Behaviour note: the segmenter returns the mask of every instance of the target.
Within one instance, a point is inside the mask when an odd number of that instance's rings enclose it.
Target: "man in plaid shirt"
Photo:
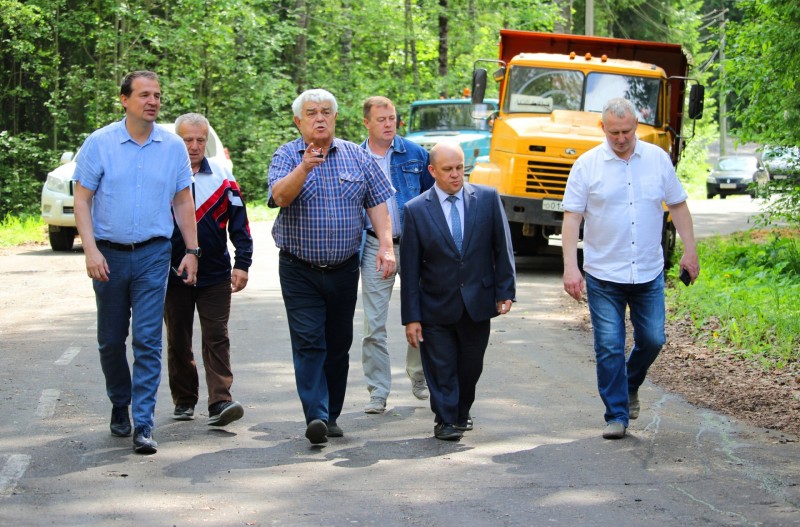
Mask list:
[[[365,209],[379,240],[379,252],[375,263],[385,279],[396,272],[390,219],[386,201],[395,194],[381,169],[368,153],[358,145],[334,137],[338,106],[335,97],[325,90],[311,89],[296,98],[292,106],[295,124],[301,133],[301,137],[280,147],[273,156],[268,176],[271,206],[281,208],[273,228],[273,236],[279,250],[279,276],[290,331],[297,389],[303,406],[307,427],[305,435],[313,445],[326,443],[328,437],[341,437],[343,432],[336,422],[342,410],[349,366],[349,351],[353,336],[353,322],[359,278],[359,250],[362,240]]]

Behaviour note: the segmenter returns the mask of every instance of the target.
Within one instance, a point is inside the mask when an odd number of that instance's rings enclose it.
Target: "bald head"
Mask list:
[[[430,164],[433,165],[435,164],[435,159],[446,152],[459,155],[463,158],[464,155],[461,146],[457,144],[443,142],[437,144],[433,146],[429,153],[430,160]]]
[[[445,192],[449,194],[455,194],[459,192],[463,186],[464,182],[464,154],[460,145],[449,143],[438,143],[430,150],[430,162],[429,171],[434,178],[438,187]]]

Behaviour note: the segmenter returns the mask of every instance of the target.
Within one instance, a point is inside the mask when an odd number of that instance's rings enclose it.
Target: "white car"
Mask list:
[[[48,225],[49,240],[51,247],[54,251],[68,251],[72,249],[77,232],[74,211],[73,186],[72,178],[79,153],[65,152],[61,157],[61,165],[49,173],[42,190],[41,201],[41,216]],[[232,163],[229,155],[213,128],[210,128],[205,154],[207,158],[213,159],[232,170]],[[158,124],[171,133],[175,133],[173,123]]]

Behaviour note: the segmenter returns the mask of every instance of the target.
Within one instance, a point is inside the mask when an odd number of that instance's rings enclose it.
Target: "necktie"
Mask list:
[[[456,203],[458,197],[451,195],[446,198],[451,204],[450,215],[452,234],[455,243],[459,252],[461,254],[463,237],[460,217]]]

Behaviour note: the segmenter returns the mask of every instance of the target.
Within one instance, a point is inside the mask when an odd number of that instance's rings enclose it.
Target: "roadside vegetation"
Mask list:
[[[0,248],[4,248],[28,243],[39,244],[48,244],[47,226],[42,220],[40,215],[24,214],[17,216],[9,214],[0,222]],[[249,222],[266,221],[276,218],[278,209],[270,209],[264,204],[259,203],[255,204],[247,204]]]
[[[677,279],[678,265],[669,270],[673,286],[666,291],[672,320],[690,320],[696,344],[717,352],[734,355],[767,371],[797,366],[800,361],[800,231],[796,228],[766,228],[698,241],[698,249],[701,265],[701,275],[692,287],[684,287]]]
[[[47,227],[39,215],[27,215],[15,216],[10,214],[5,216],[0,224],[0,248],[4,248],[29,243],[47,243]]]
[[[365,136],[359,110],[363,98],[380,93],[392,97],[402,113],[416,99],[458,97],[469,84],[474,59],[497,57],[498,28],[581,34],[585,1],[440,1],[436,10],[421,1],[408,0],[399,14],[396,1],[366,0],[360,4],[264,1],[260,0],[184,2],[177,9],[174,2],[71,2],[67,10],[61,0],[0,0],[0,78],[9,80],[0,95],[0,247],[47,242],[47,231],[38,214],[41,186],[64,150],[74,151],[91,131],[120,118],[117,87],[122,75],[134,69],[152,69],[160,73],[166,98],[161,117],[166,122],[187,111],[201,111],[211,119],[234,159],[237,179],[246,193],[251,222],[274,218],[278,211],[265,208],[267,168],[272,154],[280,144],[297,136],[288,108],[299,90],[322,86],[338,96],[340,108],[336,135],[359,142]],[[688,140],[677,172],[692,198],[704,197],[708,145],[718,137],[720,121],[742,141],[768,145],[800,145],[800,62],[793,51],[800,36],[800,8],[795,0],[624,0],[594,11],[595,35],[679,43],[691,55],[692,77],[706,85],[706,117],[681,131]],[[694,286],[669,289],[675,317],[690,317],[699,345],[738,355],[774,370],[800,360],[800,274],[798,230],[800,223],[800,186],[794,186],[768,202],[768,216],[792,228],[760,231],[699,242],[702,274]]]

